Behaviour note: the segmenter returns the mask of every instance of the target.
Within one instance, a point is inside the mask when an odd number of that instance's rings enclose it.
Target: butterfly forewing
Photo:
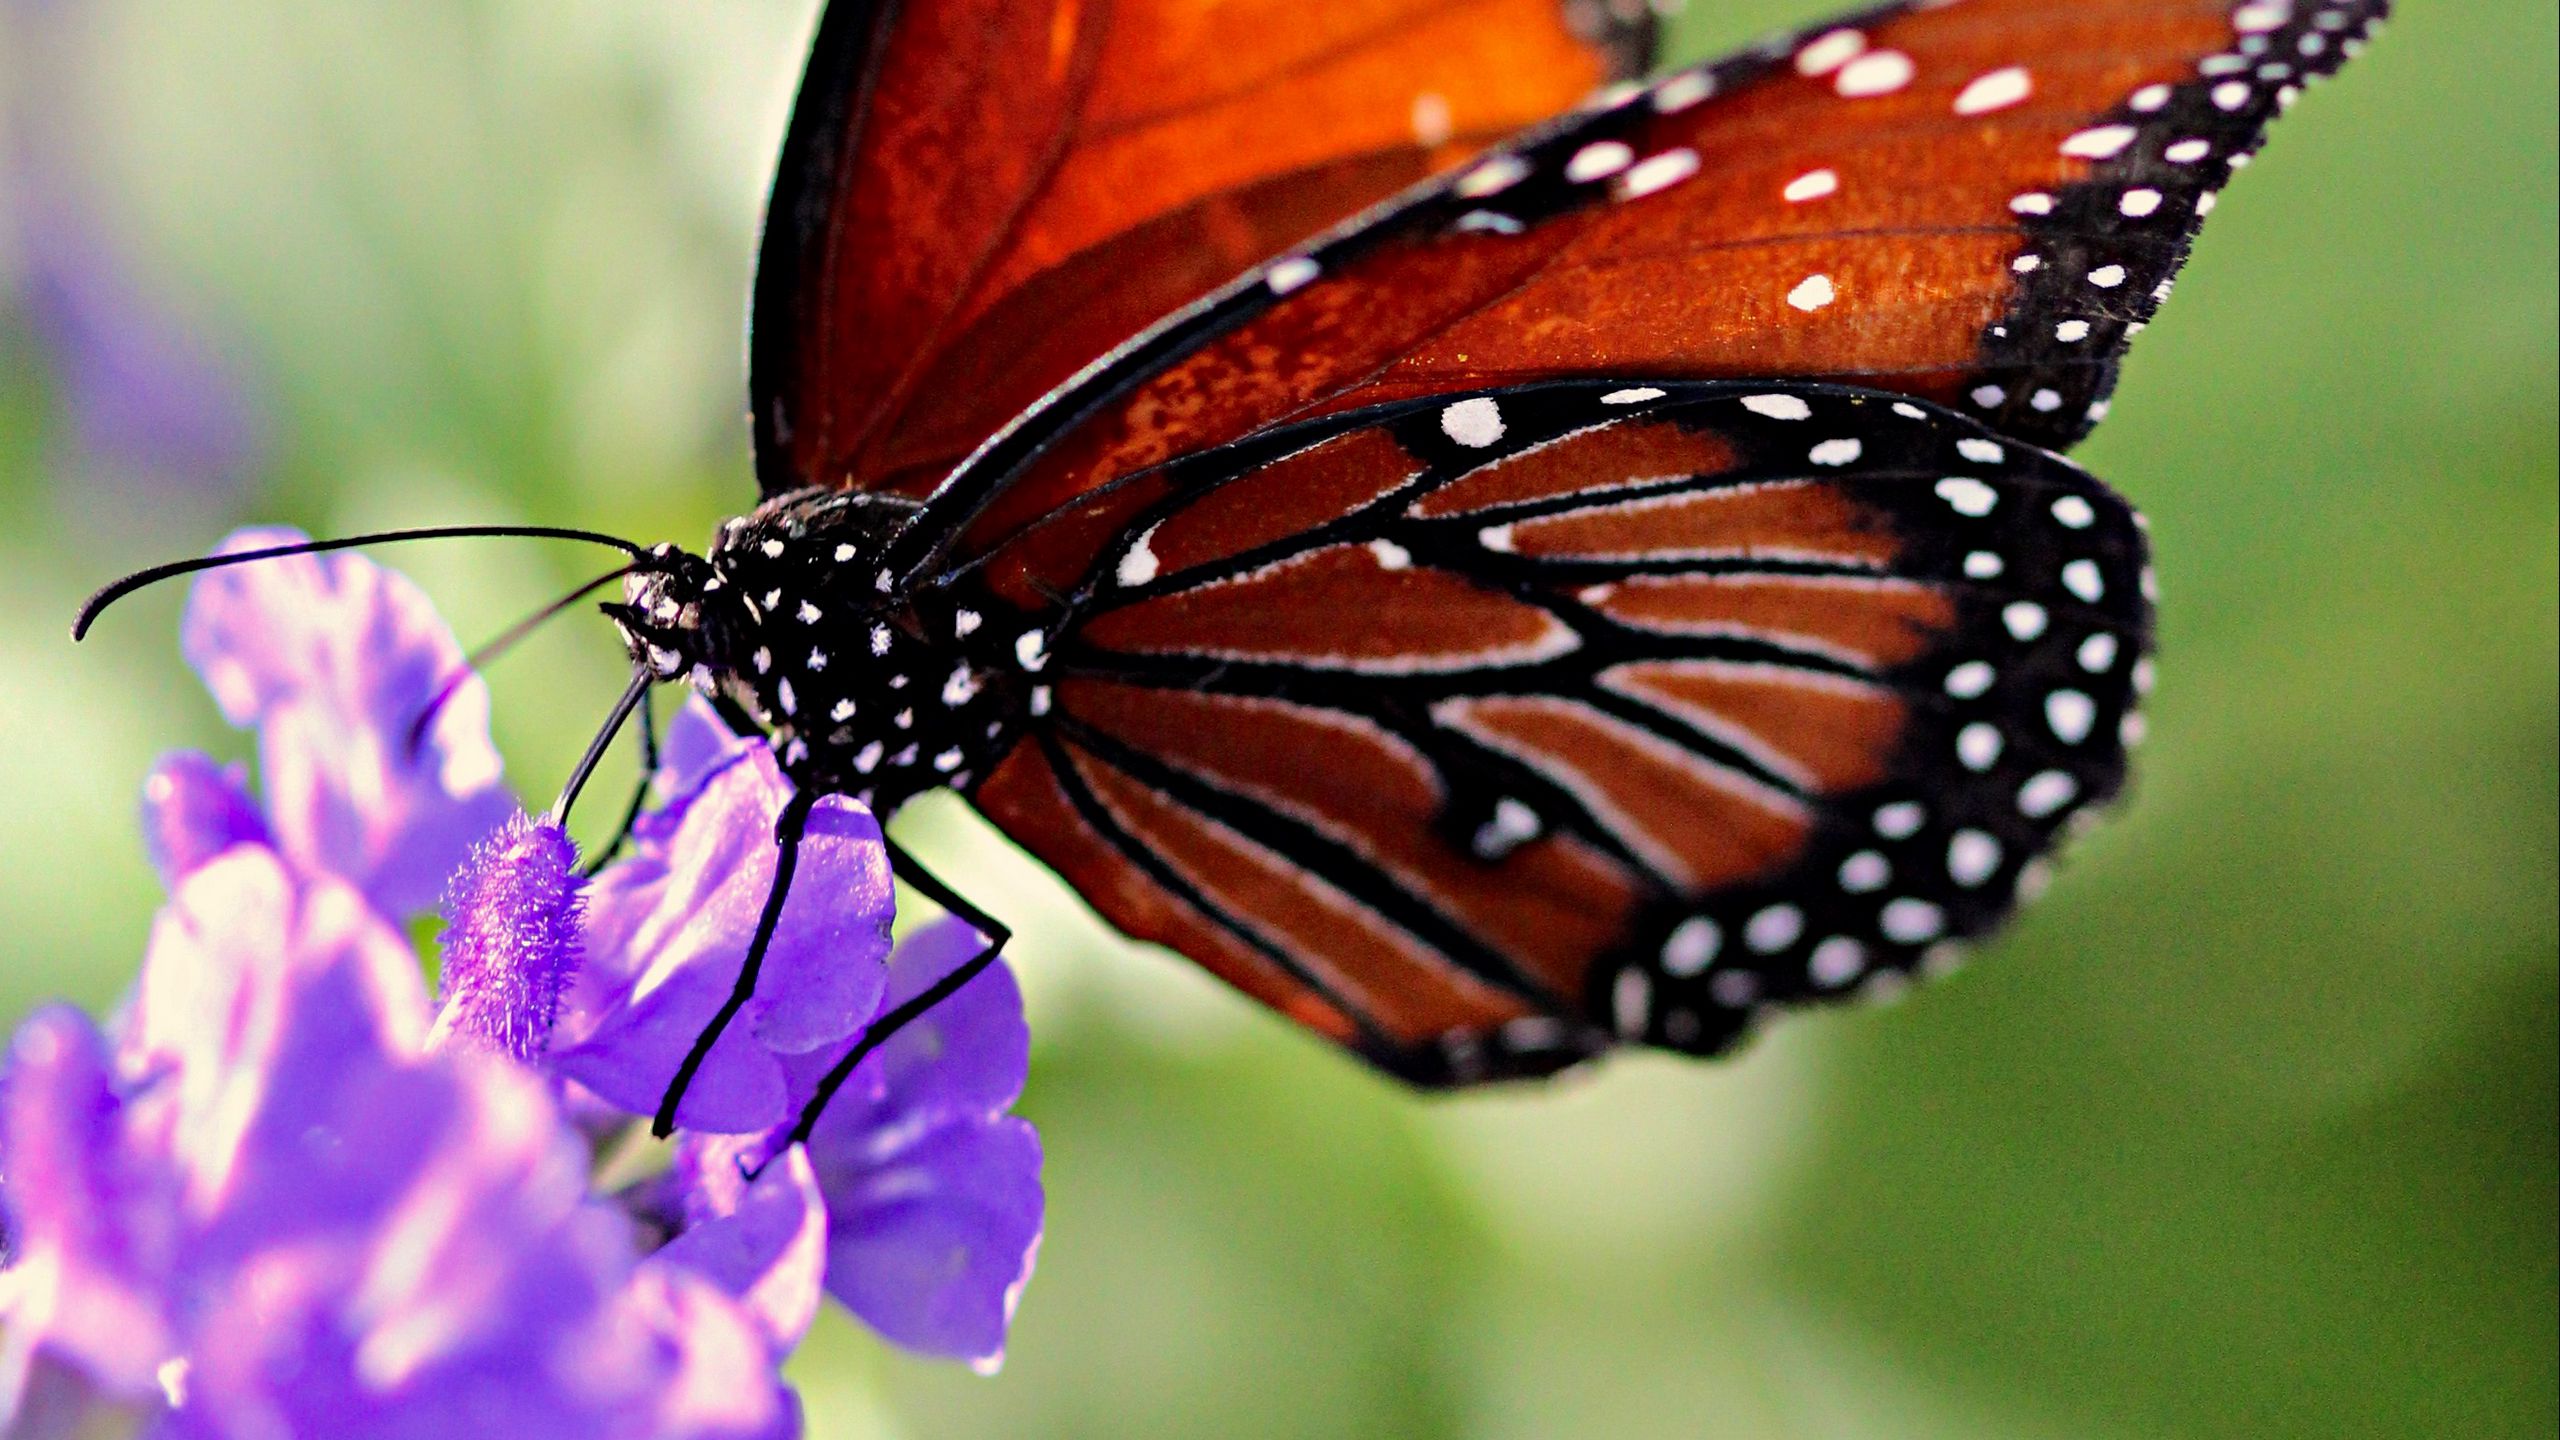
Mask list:
[[[1590,374],[1682,378],[1803,377],[1862,384],[1932,399],[2048,447],[2076,441],[2100,413],[2125,344],[2155,309],[2215,195],[2303,82],[2335,68],[2382,14],[2381,0],[2087,0],[1965,0],[1891,7],[1601,97],[1601,103],[1501,150],[1237,284],[1128,347],[988,446],[936,498],[932,539],[970,555],[1111,480],[1299,418],[1475,387]]]
[[[1609,7],[1544,0],[1234,0],[1213,6],[1157,0],[915,0],[869,4],[840,0],[827,8],[782,159],[759,270],[752,382],[760,471],[768,495],[814,484],[923,494],[990,432],[1121,341],[1256,264],[1573,102],[1618,69],[1641,70],[1649,58],[1651,25],[1612,20]]]
[[[2148,629],[2143,544],[2128,509],[2075,467],[1935,407],[1836,386],[1583,382],[1461,393],[1327,418],[1169,466],[1121,494],[1150,496],[1070,587],[1041,696],[1045,739],[1019,748],[976,794],[977,804],[1133,934],[1175,945],[1253,994],[1415,1080],[1453,1082],[1554,1069],[1621,1037],[1713,1052],[1765,1005],[1842,996],[1894,981],[1942,944],[1992,927],[2070,814],[2115,792]]]

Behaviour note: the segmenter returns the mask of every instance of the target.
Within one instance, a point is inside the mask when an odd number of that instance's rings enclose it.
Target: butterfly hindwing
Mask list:
[[[1553,1069],[1623,1038],[1712,1053],[1767,1005],[1825,1000],[1886,984],[2001,919],[2071,814],[2116,792],[2149,631],[2144,544],[2129,509],[2075,466],[1944,410],[1880,392],[1801,384],[1567,382],[1442,396],[1325,418],[1165,467],[1145,504],[1065,595],[1036,705],[1046,722],[975,794],[979,806],[1129,932],[1173,945],[1259,997],[1410,1079],[1445,1084]]]

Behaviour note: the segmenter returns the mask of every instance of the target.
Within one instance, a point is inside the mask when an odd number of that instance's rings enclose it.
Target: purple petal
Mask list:
[[[775,1378],[775,1364],[758,1321],[710,1281],[682,1266],[642,1265],[620,1297],[615,1336],[620,1343],[596,1356],[595,1367],[630,1365],[628,1354],[646,1342],[655,1362],[643,1405],[634,1406],[622,1428],[606,1433],[610,1440],[637,1436],[716,1440],[791,1440],[802,1432],[796,1397]]]
[[[65,1006],[40,1011],[22,1026],[10,1050],[6,1080],[0,1087],[0,1208],[5,1210],[14,1291],[6,1315],[13,1378],[23,1384],[28,1360],[41,1351],[74,1365],[108,1391],[125,1396],[150,1393],[156,1369],[176,1350],[165,1302],[176,1242],[174,1178],[127,1142],[105,1041],[85,1017]],[[0,1427],[9,1425],[11,1404],[0,1404]]]
[[[653,779],[653,787],[663,802],[660,807],[643,816],[635,832],[644,843],[663,843],[678,827],[686,810],[709,782],[758,748],[770,749],[762,740],[741,736],[731,729],[699,694],[690,695],[669,723],[661,744],[661,764]]]
[[[1034,1265],[1042,1223],[1041,1150],[1034,1128],[1018,1117],[955,1118],[903,1137],[883,1152],[856,1160],[819,1149],[813,1158],[830,1213],[826,1288],[883,1336],[912,1350],[964,1359],[990,1369],[999,1359],[1015,1306]]]
[[[572,989],[553,1048],[554,1069],[636,1114],[652,1113],[688,1051],[715,1016],[735,984],[776,871],[775,822],[790,792],[766,749],[759,745],[704,786],[665,845],[607,868],[590,888],[586,965]],[[826,796],[812,812],[791,891],[754,993],[696,1074],[676,1115],[683,1128],[724,1133],[760,1133],[786,1118],[789,1100],[780,1058],[843,1041],[869,1018],[882,990],[895,893],[876,823],[861,805]]]
[[[246,790],[243,767],[225,766],[198,752],[187,751],[165,756],[145,781],[142,819],[146,846],[166,885],[173,887],[200,865],[238,844],[271,845],[266,824]]]
[[[912,1022],[863,1062],[820,1119],[807,1147],[830,1213],[827,1288],[888,1339],[910,1348],[992,1365],[999,1356],[1015,1304],[1032,1267],[1044,1214],[1040,1145],[1030,1124],[1003,1113],[1019,1094],[1028,1068],[1028,1039],[1018,986],[1008,967],[997,961]],[[884,1012],[917,995],[984,949],[983,939],[959,921],[944,919],[910,937],[893,956]],[[849,1047],[838,1046],[792,1062],[795,1100],[813,1094],[817,1078]]]
[[[422,1053],[425,1002],[407,949],[353,889],[329,877],[297,877],[271,851],[240,845],[186,877],[157,925],[124,1046],[139,1088],[118,1107],[102,1042],[79,1017],[57,1012],[31,1021],[0,1099],[0,1191],[18,1238],[10,1338],[94,1361],[128,1393],[183,1389],[185,1403],[153,1419],[157,1436],[324,1435],[391,1439],[503,1433],[552,1440],[679,1436],[782,1440],[798,1427],[769,1327],[790,1320],[791,1252],[815,1245],[807,1218],[776,1247],[766,1234],[794,1210],[815,1217],[807,1174],[736,1206],[737,1252],[773,1252],[766,1277],[747,1276],[752,1309],[685,1265],[639,1263],[628,1219],[588,1195],[588,1151],[537,1074],[495,1055]],[[817,1261],[797,1260],[803,1291]],[[701,1247],[724,1261],[716,1231]]]
[[[273,1206],[279,1215],[306,1213],[314,1198],[297,1174],[349,1069],[414,1057],[422,1047],[429,1011],[417,963],[408,946],[353,889],[329,877],[299,879],[272,851],[241,845],[184,879],[157,920],[126,1021],[122,1047],[125,1072],[154,1080],[132,1103],[132,1125],[176,1162],[192,1192]]]
[[[540,1080],[497,1057],[459,1055],[382,1071],[342,1090],[323,1124],[338,1141],[307,1180],[338,1221],[326,1228],[257,1226],[258,1206],[242,1217],[265,1244],[239,1247],[239,1259],[190,1334],[189,1406],[177,1418],[212,1434],[316,1434],[395,1438],[500,1433],[538,1437],[787,1435],[792,1405],[774,1376],[777,1358],[753,1316],[704,1283],[635,1266],[627,1223],[585,1195],[585,1149],[561,1124]]]
[[[677,1182],[685,1195],[687,1227],[649,1262],[684,1265],[719,1287],[759,1320],[774,1351],[784,1354],[797,1345],[816,1315],[826,1260],[827,1214],[806,1154],[795,1146],[749,1181],[743,1164],[762,1157],[761,1138],[688,1136],[678,1151]]]
[[[406,916],[428,908],[471,847],[513,812],[487,731],[488,693],[476,676],[460,685],[412,751],[408,734],[443,680],[460,666],[463,653],[427,599],[408,580],[359,556],[332,554],[267,560],[208,573],[195,587],[184,625],[184,649],[233,724],[259,727],[263,780],[280,849],[303,867],[344,875],[388,915]],[[238,531],[223,545],[224,553],[297,542],[298,531]]]
[[[437,1049],[456,1043],[529,1062],[546,1048],[558,1013],[560,994],[579,965],[583,879],[577,874],[575,846],[558,826],[520,815],[475,851],[456,881],[446,907],[440,1013],[429,1044]]]
[[[1027,1079],[1029,1040],[1018,981],[999,959],[910,1023],[865,1060],[831,1104],[818,1132],[848,1142],[860,1135],[954,1114],[995,1114],[1012,1106]],[[889,979],[878,1008],[883,1014],[911,1000],[987,948],[985,938],[956,918],[944,917],[924,925],[899,943],[889,961]],[[851,1046],[836,1045],[790,1062],[794,1107],[813,1097],[818,1081]]]

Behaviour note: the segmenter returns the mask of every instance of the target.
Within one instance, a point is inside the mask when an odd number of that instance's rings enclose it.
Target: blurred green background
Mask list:
[[[1058,886],[949,804],[917,806],[902,833],[1018,927],[1037,1040],[1028,1111],[1049,1144],[1050,1226],[999,1378],[909,1361],[830,1321],[797,1364],[818,1436],[2121,1437],[2551,1436],[2555,1396],[2557,738],[2555,708],[2555,10],[2548,0],[2416,0],[2366,59],[2297,109],[2222,208],[2085,459],[2150,512],[2163,584],[2160,688],[2132,802],[2076,851],[2049,899],[1966,973],[1893,1009],[1795,1021],[1715,1067],[1636,1057],[1552,1088],[1422,1101],[1372,1079],[1164,956],[1111,940]],[[0,0],[0,936],[0,1019],[52,993],[107,1005],[131,972],[156,894],[130,816],[152,755],[183,743],[243,754],[174,653],[175,593],[139,599],[75,652],[63,629],[79,595],[124,567],[199,549],[236,521],[284,518],[318,531],[494,519],[570,523],[693,542],[748,499],[738,341],[755,219],[815,0]],[[619,653],[600,625],[563,625],[495,673],[500,738],[527,793],[547,794],[619,684]],[[578,575],[586,554],[497,544],[403,552],[469,638],[490,633]],[[1691,57],[1819,13],[1807,0],[1699,0],[1675,41]]]

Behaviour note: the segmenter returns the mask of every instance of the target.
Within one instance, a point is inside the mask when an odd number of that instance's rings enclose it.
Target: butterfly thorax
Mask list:
[[[991,623],[994,607],[973,601],[967,586],[909,587],[881,563],[889,542],[916,513],[916,503],[896,497],[812,489],[784,495],[723,525],[706,557],[662,545],[626,582],[626,604],[609,607],[637,661],[663,680],[686,680],[768,730],[784,769],[800,785],[855,796],[884,815],[914,795],[939,787],[965,788],[1008,743],[1032,698],[1028,675],[1045,660],[1046,637],[1036,630],[1017,635]]]

